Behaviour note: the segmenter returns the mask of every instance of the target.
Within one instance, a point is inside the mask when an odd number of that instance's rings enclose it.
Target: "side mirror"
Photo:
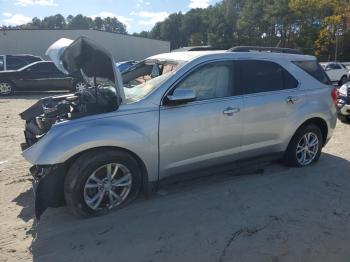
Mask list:
[[[182,88],[177,88],[179,89],[175,89],[172,95],[168,95],[167,98],[168,102],[171,104],[178,104],[190,102],[195,101],[196,97],[195,93],[192,89]]]
[[[326,66],[325,71],[330,71],[332,69],[328,67],[327,68]]]

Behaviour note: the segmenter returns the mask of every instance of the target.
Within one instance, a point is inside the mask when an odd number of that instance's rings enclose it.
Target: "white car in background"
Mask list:
[[[336,62],[330,62],[328,63],[321,63],[322,66],[325,70],[328,76],[332,82],[337,84],[340,86],[348,82],[350,75],[349,76],[349,71],[346,66],[340,63]]]

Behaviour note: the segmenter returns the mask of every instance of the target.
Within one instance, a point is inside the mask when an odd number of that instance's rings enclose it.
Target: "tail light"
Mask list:
[[[337,106],[338,98],[338,91],[336,87],[335,86],[332,90],[331,95],[334,105]]]

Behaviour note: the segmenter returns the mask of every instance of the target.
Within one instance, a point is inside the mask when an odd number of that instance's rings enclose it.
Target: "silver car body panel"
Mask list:
[[[252,157],[268,153],[284,152],[295,131],[307,120],[315,117],[323,119],[327,123],[328,129],[327,141],[331,136],[336,124],[336,110],[331,97],[331,88],[319,82],[289,61],[316,60],[311,56],[252,52],[248,53],[234,53],[218,51],[174,53],[158,55],[148,59],[185,61],[160,87],[141,100],[130,104],[122,103],[116,112],[90,116],[57,124],[39,141],[23,153],[24,158],[36,165],[50,165],[62,163],[81,152],[98,147],[116,147],[131,151],[143,161],[148,173],[149,181],[154,181],[177,173],[243,158]],[[290,72],[299,81],[299,86],[295,89],[191,102],[175,106],[163,105],[163,98],[172,87],[189,72],[200,65],[216,61],[242,59],[266,60],[278,63]],[[229,116],[221,113],[228,107],[238,108],[237,112]],[[286,99],[291,96],[297,99],[294,104],[287,104]]]

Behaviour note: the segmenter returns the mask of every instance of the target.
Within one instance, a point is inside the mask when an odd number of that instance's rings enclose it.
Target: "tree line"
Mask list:
[[[4,29],[8,28],[9,29],[93,29],[122,34],[127,34],[126,25],[121,22],[115,17],[108,17],[104,18],[98,17],[93,18],[89,17],[79,14],[75,16],[71,15],[67,16],[66,18],[60,14],[55,15],[46,17],[42,19],[35,17],[29,23],[17,26],[13,26],[3,27]]]
[[[224,0],[213,6],[203,9],[193,9],[184,14],[180,13],[171,14],[165,21],[157,23],[150,32],[144,31],[135,35],[170,41],[172,49],[192,45],[208,45],[226,49],[234,46],[245,45],[250,45],[297,48],[307,54],[317,55],[321,60],[328,61],[335,59],[336,47],[338,60],[350,60],[350,0]]]
[[[174,13],[162,22],[157,23],[151,30],[132,34],[137,36],[170,41],[172,49],[188,46],[199,45],[210,45],[218,48],[227,49],[234,46],[249,45],[297,48],[307,54],[317,55],[322,61],[329,61],[337,59],[350,61],[350,0],[223,0],[215,5],[204,9],[192,9],[186,13]],[[70,15],[66,18],[58,14],[41,19],[33,18],[32,22],[15,27],[23,29],[94,29],[123,34],[127,34],[126,26],[115,17],[103,18],[99,17],[93,18],[84,16],[80,14],[75,16]]]

